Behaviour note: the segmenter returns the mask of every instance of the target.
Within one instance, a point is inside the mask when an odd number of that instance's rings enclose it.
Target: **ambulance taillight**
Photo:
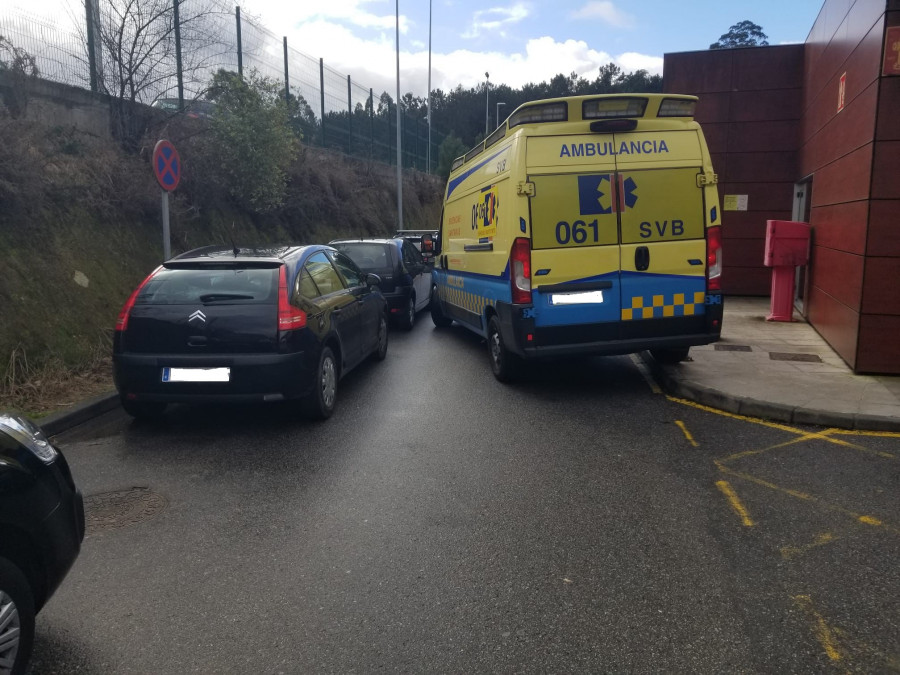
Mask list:
[[[512,295],[512,303],[517,304],[528,304],[532,303],[531,290],[531,266],[530,243],[529,239],[522,237],[514,239],[510,254],[510,279]]]
[[[721,290],[722,255],[721,234],[721,226],[707,228],[707,266],[708,290]]]

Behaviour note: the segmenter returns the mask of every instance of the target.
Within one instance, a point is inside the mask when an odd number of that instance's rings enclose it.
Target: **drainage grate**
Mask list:
[[[84,498],[86,528],[87,534],[128,526],[152,518],[167,506],[167,501],[163,496],[153,492],[146,488],[136,487],[128,490],[103,493],[88,496]]]
[[[799,353],[778,353],[770,352],[769,356],[771,360],[784,361],[809,362],[822,363],[821,359],[817,354]]]
[[[714,347],[716,351],[729,351],[750,352],[752,351],[751,347],[747,345],[721,344],[716,343]]]

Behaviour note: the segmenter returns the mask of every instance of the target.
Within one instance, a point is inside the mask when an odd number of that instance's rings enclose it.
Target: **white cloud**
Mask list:
[[[616,62],[626,73],[641,70],[646,70],[650,75],[662,74],[664,59],[661,57],[646,55],[633,52],[627,52],[620,55],[616,58]]]
[[[462,34],[462,38],[475,38],[485,32],[493,32],[505,37],[505,27],[522,21],[528,17],[530,13],[528,7],[521,2],[508,7],[498,7],[476,11],[473,17],[471,29]]]
[[[631,27],[634,23],[633,17],[617,8],[614,3],[607,0],[591,0],[579,9],[570,14],[571,18],[576,19],[599,19],[613,26],[622,28]]]

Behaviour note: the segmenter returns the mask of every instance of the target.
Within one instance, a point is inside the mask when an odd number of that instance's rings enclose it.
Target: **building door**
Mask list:
[[[810,176],[795,184],[792,212],[792,221],[809,223],[810,216],[811,202],[812,176]],[[794,305],[802,316],[806,316],[807,312],[805,304],[806,288],[808,277],[808,266],[797,266],[795,270],[795,290]]]

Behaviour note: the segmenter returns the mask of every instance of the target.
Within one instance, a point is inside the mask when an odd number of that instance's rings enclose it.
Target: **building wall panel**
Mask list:
[[[900,279],[900,257],[871,257],[866,259],[861,313],[900,316],[900,294],[897,283]],[[900,342],[900,336],[895,336],[896,341]]]
[[[859,341],[860,347],[856,370],[862,373],[900,374],[900,342],[897,338],[900,333],[900,316],[865,315],[860,318]]]
[[[816,246],[811,252],[812,258],[810,286],[818,289],[855,312],[859,312],[861,304],[863,277],[865,257],[852,254],[842,251]],[[823,270],[823,274],[817,274],[817,270]]]
[[[864,200],[829,205],[813,208],[810,217],[810,223],[813,229],[813,245],[860,255],[866,254],[866,247],[867,224],[869,212],[869,202]]]
[[[859,322],[859,314],[820,289],[811,286],[808,295],[808,319],[820,334],[851,368],[855,368],[856,363]]]
[[[870,203],[867,246],[866,251],[867,255],[900,256],[900,214],[900,200],[875,200]]]

